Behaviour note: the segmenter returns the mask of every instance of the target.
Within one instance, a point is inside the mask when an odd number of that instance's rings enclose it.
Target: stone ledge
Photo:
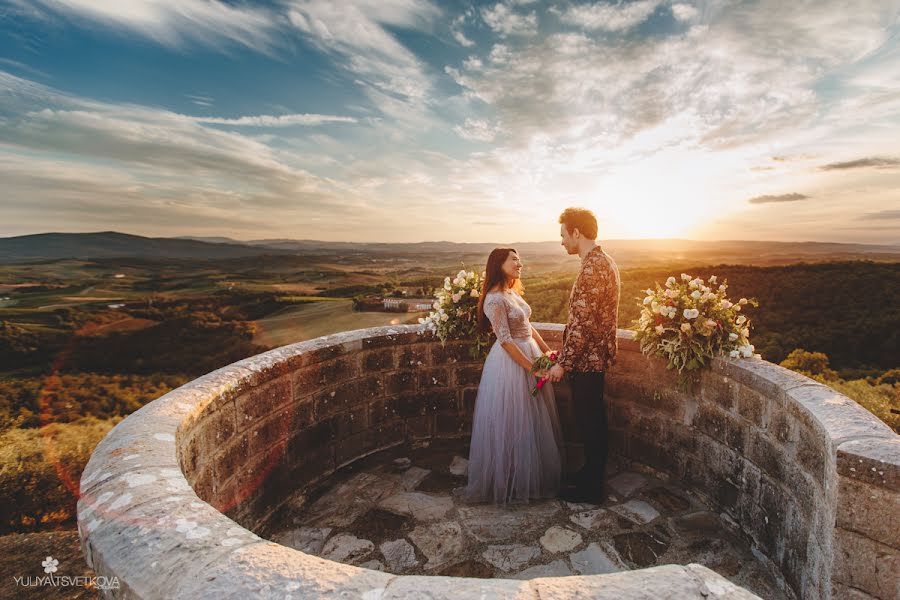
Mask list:
[[[857,480],[877,486],[886,488],[894,492],[900,492],[900,439],[896,435],[892,437],[861,439],[852,440],[842,443],[837,449],[837,471],[842,476]]]

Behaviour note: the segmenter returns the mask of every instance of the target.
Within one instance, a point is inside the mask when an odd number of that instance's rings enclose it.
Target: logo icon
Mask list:
[[[50,574],[54,573],[58,570],[57,568],[59,561],[51,556],[47,556],[45,560],[41,563],[44,569],[44,573]]]

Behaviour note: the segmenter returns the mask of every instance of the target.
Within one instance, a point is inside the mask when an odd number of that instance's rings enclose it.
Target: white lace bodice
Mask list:
[[[510,290],[500,292],[488,292],[483,305],[485,314],[491,323],[494,332],[499,342],[508,342],[514,339],[526,339],[531,337],[533,331],[529,320],[532,311],[527,302],[518,294]]]

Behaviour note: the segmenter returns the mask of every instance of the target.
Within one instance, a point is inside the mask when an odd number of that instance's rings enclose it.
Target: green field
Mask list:
[[[420,314],[415,313],[365,312],[353,311],[351,299],[318,301],[286,308],[263,319],[254,322],[258,330],[252,342],[265,346],[276,347],[334,333],[365,328],[416,322]]]

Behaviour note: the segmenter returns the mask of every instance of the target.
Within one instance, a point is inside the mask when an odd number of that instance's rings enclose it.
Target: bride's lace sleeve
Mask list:
[[[494,297],[489,297],[485,299],[484,306],[485,315],[488,317],[498,341],[502,343],[513,341],[510,331],[508,320],[506,303],[502,299]]]

